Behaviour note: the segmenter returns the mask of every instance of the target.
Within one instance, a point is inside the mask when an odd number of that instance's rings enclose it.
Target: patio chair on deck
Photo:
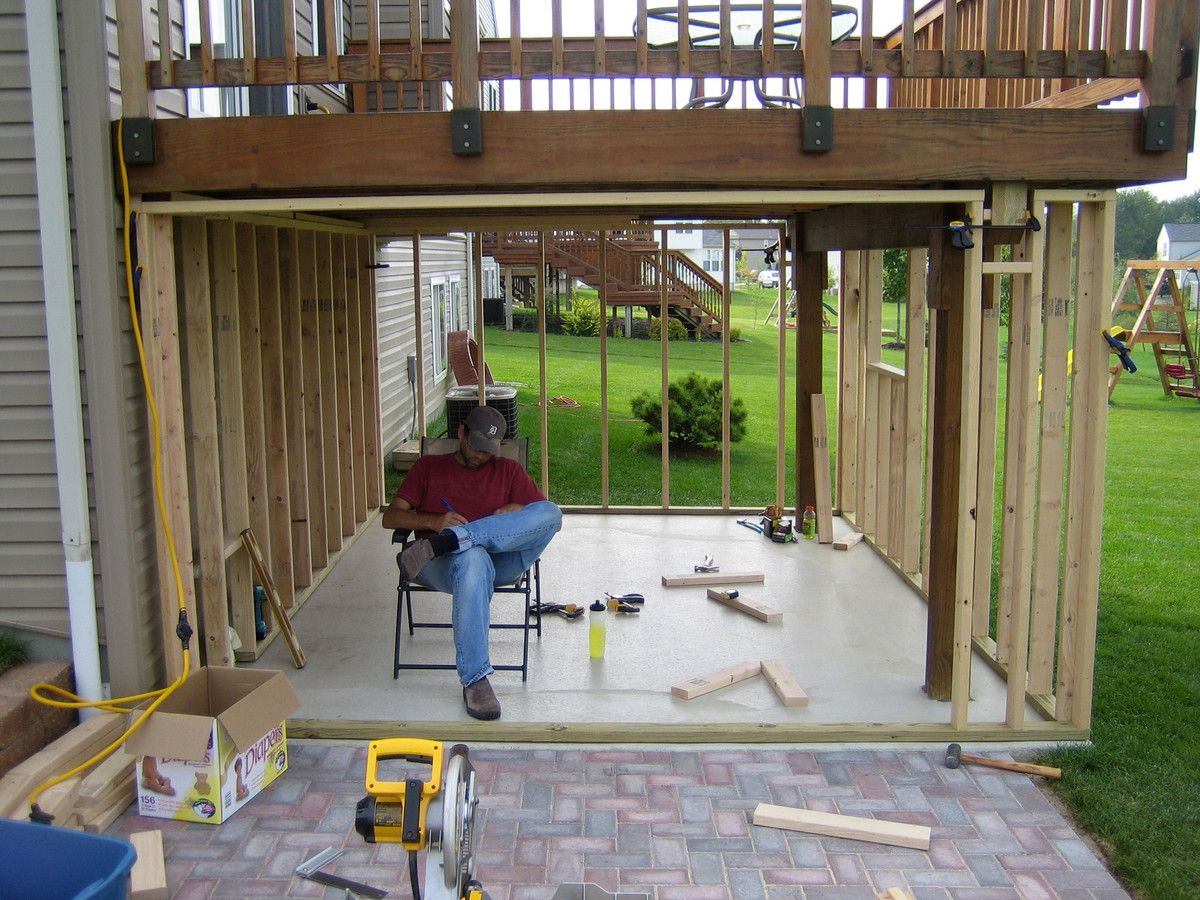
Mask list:
[[[398,577],[393,678],[397,678],[401,669],[455,669],[455,663],[431,663],[401,662],[401,648],[406,614],[408,622],[408,635],[413,636],[417,628],[450,628],[448,598],[439,590],[415,580],[406,582],[402,577]],[[494,608],[490,628],[496,630],[522,629],[522,652],[520,664],[492,664],[496,671],[520,671],[524,682],[527,678],[530,632],[534,631],[539,639],[541,635],[541,595],[540,562],[539,558],[513,582],[495,585],[494,594],[520,595],[522,609],[519,621],[497,621]],[[441,594],[447,613],[446,619],[416,621],[413,610],[413,594]],[[528,438],[502,439],[500,455],[511,458],[527,468]],[[420,456],[451,453],[458,447],[458,439],[421,437]],[[396,557],[399,570],[401,554],[411,535],[410,530],[398,529],[393,531],[392,543],[401,545]],[[455,651],[451,643],[449,650],[452,660]]]

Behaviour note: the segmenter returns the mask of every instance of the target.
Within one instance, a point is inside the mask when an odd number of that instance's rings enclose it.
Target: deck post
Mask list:
[[[961,416],[964,359],[963,346],[964,315],[962,290],[965,260],[963,252],[951,246],[949,231],[942,229],[935,232],[930,247],[928,301],[936,330],[934,368],[931,378],[934,386],[930,454],[932,461],[932,488],[928,502],[931,522],[929,580],[929,614],[927,636],[925,688],[931,699],[950,700],[953,654],[955,592],[958,550],[959,467],[963,434]]]
[[[794,222],[792,230],[793,281],[796,299],[795,344],[796,359],[795,416],[795,503],[798,514],[808,505],[817,505],[811,411],[812,397],[823,393],[822,379],[823,363],[822,303],[825,280],[825,254],[821,252],[801,253],[798,240],[798,222]],[[786,309],[783,318],[786,322]]]
[[[455,155],[472,156],[483,153],[483,138],[480,105],[479,30],[476,0],[456,0],[451,7],[451,32],[453,67],[453,109],[451,113],[451,146]]]

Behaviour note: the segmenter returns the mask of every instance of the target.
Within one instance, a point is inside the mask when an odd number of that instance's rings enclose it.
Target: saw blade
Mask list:
[[[475,786],[475,773],[467,756],[467,747],[457,744],[451,751],[443,786],[442,857],[443,875],[446,887],[456,890],[455,896],[461,896],[466,884],[473,878],[473,858],[472,845],[474,810],[476,801]]]

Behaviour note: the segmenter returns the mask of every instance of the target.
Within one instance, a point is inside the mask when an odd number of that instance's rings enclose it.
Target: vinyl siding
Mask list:
[[[412,251],[412,241],[407,238],[391,242],[381,242],[377,250],[378,262],[387,264],[388,268],[378,270],[376,279],[379,325],[381,409],[383,449],[385,457],[410,435],[413,421],[413,396],[407,377],[407,356],[416,353]],[[421,243],[423,349],[418,355],[424,367],[426,390],[426,416],[430,422],[444,412],[446,391],[454,382],[449,370],[442,376],[435,375],[433,363],[431,280],[435,278],[457,276],[461,279],[461,322],[468,322],[470,300],[468,243],[463,236],[423,237]]]

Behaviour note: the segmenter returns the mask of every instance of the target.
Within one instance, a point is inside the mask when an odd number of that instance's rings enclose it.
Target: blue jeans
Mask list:
[[[538,501],[513,512],[490,516],[450,529],[459,539],[458,551],[431,559],[420,572],[420,582],[452,596],[452,622],[456,653],[456,667],[461,683],[465,686],[493,673],[488,651],[491,599],[494,587],[513,583],[540,555],[562,526],[562,512],[552,501]]]

